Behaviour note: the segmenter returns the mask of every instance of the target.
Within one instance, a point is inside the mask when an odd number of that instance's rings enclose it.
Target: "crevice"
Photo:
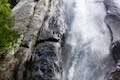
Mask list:
[[[49,39],[45,39],[41,40],[43,39],[37,41],[35,45],[36,46],[41,43],[50,42],[59,42],[61,40],[53,38],[47,38]]]
[[[34,0],[34,2],[38,2],[40,0]]]
[[[39,43],[50,42],[59,42],[59,39],[51,38],[47,38],[49,39],[40,40]]]
[[[25,43],[26,44],[21,44],[20,47],[29,48],[29,46]]]
[[[112,44],[113,40],[113,33],[111,27],[110,28],[109,23],[108,25],[106,21],[104,21],[110,33],[111,41]],[[108,7],[105,1],[103,1],[105,7],[106,13],[105,20],[107,20],[107,16],[111,14],[107,13],[108,11]]]
[[[49,16],[46,14],[43,21],[45,22],[48,18]]]
[[[112,30],[108,24],[106,24],[108,29],[109,29],[111,40],[112,43],[113,41],[113,34]]]

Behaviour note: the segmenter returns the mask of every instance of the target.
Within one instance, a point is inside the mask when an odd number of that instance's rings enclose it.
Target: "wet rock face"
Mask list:
[[[62,49],[63,37],[66,32],[66,28],[67,30],[63,9],[63,4],[62,0],[18,0],[19,2],[13,9],[13,14],[15,17],[15,23],[14,30],[19,32],[19,33],[21,36],[21,40],[19,45],[14,53],[14,55],[12,55],[12,59],[7,59],[9,60],[5,62],[8,63],[10,63],[10,67],[8,64],[7,66],[3,64],[3,65],[8,68],[2,72],[0,72],[0,80],[2,79],[3,80],[61,80],[62,70],[62,60],[61,55]]]
[[[113,43],[112,46],[111,52],[116,63],[118,63],[118,62],[120,59],[120,42],[118,41],[117,41]]]
[[[41,28],[40,27],[39,31],[33,52],[30,61],[28,61],[29,65],[28,63],[26,67],[26,70],[25,70],[23,75],[25,75],[26,73],[26,77],[23,76],[23,78],[23,79],[28,80],[61,80],[62,70],[62,64],[61,66],[62,62],[61,54],[62,46],[61,48],[62,42],[62,38],[65,33],[66,29],[62,7],[60,7],[61,5],[61,1],[57,0],[52,0],[49,6],[49,8],[45,16],[44,21]],[[27,67],[28,65],[29,67],[28,69]]]
[[[113,43],[111,47],[111,51],[114,61],[115,59],[115,64],[112,70],[111,71],[110,75],[109,80],[120,80],[120,41],[117,41]]]
[[[30,72],[26,73],[28,74],[24,73],[25,74],[28,76],[23,80],[62,80],[60,79],[61,77],[61,72],[62,72],[61,68],[62,66],[60,64],[60,60],[58,56],[60,53],[60,45],[58,43],[46,42],[47,43],[43,43],[37,46],[34,52],[34,55],[33,53],[30,63],[32,63],[27,65],[28,67],[28,65],[31,67],[27,68],[26,66],[26,69]],[[29,76],[30,75],[32,76]]]
[[[119,52],[120,54],[120,41],[119,43],[120,39],[120,0],[104,0],[104,2],[106,9],[107,14],[105,18],[105,20],[106,24],[110,27],[112,36],[110,36],[114,39],[112,39],[111,52],[116,63],[119,61],[120,57]]]
[[[111,27],[113,38],[113,42],[120,40],[120,25],[119,27],[120,23],[120,0],[104,0],[104,2],[106,9],[107,14],[105,18],[105,21],[108,26],[109,24],[110,29]]]
[[[61,56],[62,46],[63,40],[62,40],[67,28],[66,25],[63,9],[63,5],[62,0],[21,0],[18,4],[13,10],[16,20],[15,28],[14,29],[20,32],[23,36],[23,38],[20,47],[15,55],[15,56],[18,61],[18,63],[15,72],[14,71],[15,80],[61,80],[62,70],[62,60]]]
[[[114,14],[112,15],[117,15],[119,18],[120,16],[119,17],[120,12],[120,3],[119,2],[120,0],[104,0],[105,5],[107,10],[107,13]]]
[[[110,36],[114,39],[112,39],[111,52],[112,55],[114,60],[115,60],[115,64],[113,69],[110,74],[109,80],[120,80],[120,0],[104,0],[104,2],[106,9],[107,14],[105,18],[105,20],[106,24],[110,27],[112,36]]]

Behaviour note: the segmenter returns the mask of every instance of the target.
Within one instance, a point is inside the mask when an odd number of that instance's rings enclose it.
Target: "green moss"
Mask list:
[[[8,0],[0,0],[0,50],[9,49],[13,47],[13,46],[16,42],[18,37],[19,37],[17,33],[13,30],[12,29],[14,25],[14,17],[12,17],[12,12],[10,7],[10,3],[9,5]]]

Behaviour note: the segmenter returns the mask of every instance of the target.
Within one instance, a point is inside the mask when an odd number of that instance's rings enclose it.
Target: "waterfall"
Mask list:
[[[113,63],[112,57],[111,57],[109,49],[111,43],[111,39],[110,32],[105,23],[104,20],[106,13],[103,1],[99,0],[64,0],[65,6],[65,10],[66,16],[70,30],[68,33],[66,41],[66,45],[67,51],[63,54],[65,54],[64,59],[64,64],[63,69],[64,67],[63,74],[63,80],[107,80],[107,77],[112,67]]]

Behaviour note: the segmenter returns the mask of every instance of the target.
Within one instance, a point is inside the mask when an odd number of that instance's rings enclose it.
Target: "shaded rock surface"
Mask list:
[[[17,80],[40,80],[38,79],[45,80],[61,80],[61,71],[62,73],[61,65],[60,65],[62,62],[60,56],[61,58],[61,47],[62,37],[66,30],[66,26],[65,24],[63,12],[62,7],[62,1],[56,0],[46,0],[46,2],[42,1],[38,1],[37,5],[42,5],[43,2],[45,4],[42,6],[46,5],[48,7],[43,7],[35,6],[39,8],[34,10],[36,10],[36,11],[33,18],[32,23],[29,25],[32,25],[34,28],[37,27],[35,30],[37,30],[38,33],[36,37],[36,41],[34,45],[33,49],[31,53],[33,54],[29,62],[29,60],[28,60],[25,65],[25,69],[24,70],[20,70],[24,68],[23,67],[19,67],[16,77]],[[42,16],[44,16],[44,19],[42,19],[41,15]],[[35,33],[34,37],[36,35]],[[26,42],[28,42],[27,39]],[[36,31],[31,31],[34,32]],[[34,39],[33,37],[32,40]],[[43,20],[43,22],[41,21]],[[22,64],[21,66],[23,66]],[[45,9],[42,9],[43,8]],[[44,12],[41,12],[42,11]],[[37,13],[39,14],[36,14]],[[24,39],[23,40],[24,42]],[[20,75],[22,76],[19,76]]]
[[[30,64],[26,64],[26,68],[27,70],[23,73],[26,74],[26,78],[25,76],[24,80],[61,80],[61,71],[62,73],[60,62],[61,61],[60,54],[61,50],[60,45],[59,43],[47,42],[43,43],[42,43],[37,46],[34,52],[34,54],[33,54],[31,59]]]
[[[13,13],[15,17],[15,24],[14,29],[20,33],[21,37],[21,42],[19,46],[13,54],[14,55],[9,55],[7,56],[11,56],[9,59],[6,55],[6,59],[4,60],[0,60],[0,64],[3,64],[0,68],[0,80],[61,80],[62,70],[62,57],[61,53],[62,53],[63,38],[67,28],[64,15],[63,3],[62,0],[17,0],[20,2],[16,5],[16,2],[15,4],[16,6],[13,9]],[[111,37],[112,37],[111,41],[115,42],[120,40],[120,25],[120,0],[104,0],[104,3],[106,7],[107,14],[105,18],[105,20],[106,24],[110,27],[111,31]],[[120,68],[119,62],[120,64],[119,46],[114,50],[116,51],[112,51],[113,57],[116,63],[113,71],[111,71],[110,79],[113,80],[120,80]],[[68,22],[68,26],[72,23]],[[5,61],[8,64],[4,64],[4,62]],[[73,17],[72,13],[70,17]],[[115,45],[113,45],[112,48],[113,49]]]
[[[12,58],[7,61],[11,60],[11,64],[13,64],[12,69],[11,71],[10,69],[8,74],[7,72],[9,71],[3,71],[5,72],[4,75],[1,71],[0,76],[0,80],[61,80],[62,69],[61,65],[62,63],[61,54],[62,46],[61,46],[63,41],[62,39],[64,34],[65,34],[67,28],[66,26],[64,14],[63,9],[63,4],[62,0],[20,0],[18,4],[13,8],[13,13],[15,17],[15,24],[14,29],[19,32],[19,33],[21,36],[21,42],[16,52],[15,51],[13,56],[12,54]],[[9,77],[5,75],[10,75]]]
[[[120,40],[120,25],[119,27],[120,23],[120,0],[104,0],[105,6],[106,6],[106,10],[107,14],[105,20],[106,24],[109,25],[109,26],[111,29],[113,33],[113,42],[119,40]]]
[[[11,8],[14,8],[20,0],[9,0],[10,5],[11,3]]]
[[[116,63],[111,71],[110,75],[109,80],[120,80],[120,42],[118,41],[117,41],[113,43],[111,47],[111,51],[113,58],[115,60],[115,64]]]
[[[112,69],[110,75],[109,80],[120,80],[120,0],[104,0],[104,3],[106,7],[107,14],[105,18],[105,21],[106,23],[111,29],[113,39],[112,43],[113,42],[111,45],[111,53],[113,57],[114,61],[115,59],[115,64],[113,68],[113,71]]]

